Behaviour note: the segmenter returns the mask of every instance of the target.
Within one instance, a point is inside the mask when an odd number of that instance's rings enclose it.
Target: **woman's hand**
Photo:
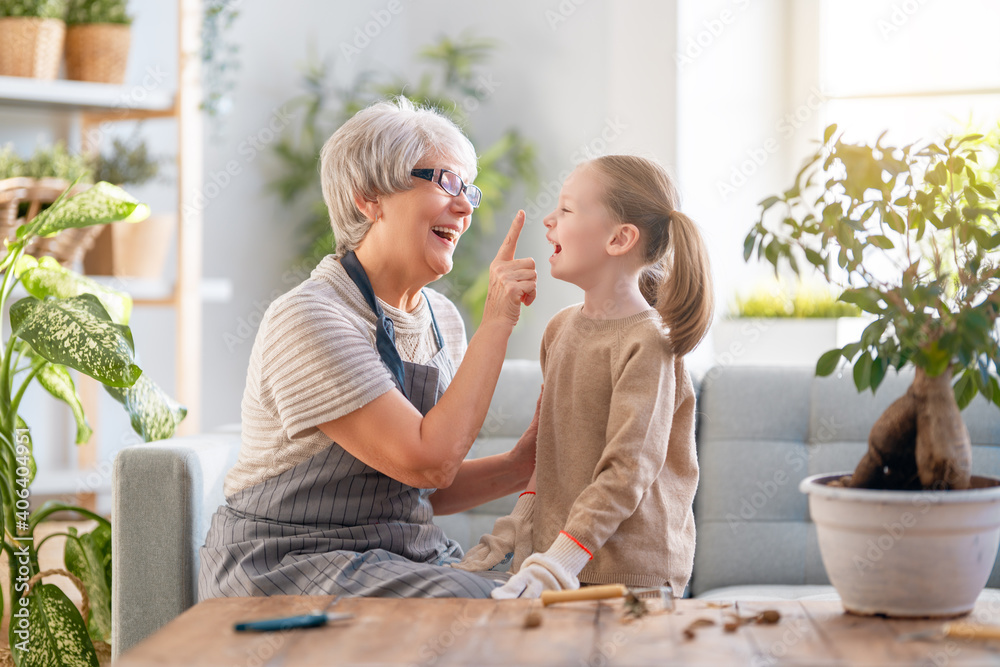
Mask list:
[[[512,466],[518,470],[534,471],[541,399],[544,386],[543,384],[536,405],[536,410],[530,424],[513,448],[509,451],[509,458]]]
[[[512,328],[519,319],[521,304],[529,305],[535,300],[537,279],[534,260],[530,258],[515,259],[516,245],[525,220],[525,215],[522,209],[515,217],[507,235],[490,267],[490,277],[482,324],[497,321],[508,323]]]

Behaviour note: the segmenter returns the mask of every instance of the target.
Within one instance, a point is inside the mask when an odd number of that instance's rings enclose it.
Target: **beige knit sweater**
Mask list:
[[[546,551],[563,529],[595,555],[578,576],[582,583],[620,583],[631,586],[671,585],[679,597],[691,576],[695,544],[695,528],[692,507],[698,479],[695,439],[695,398],[692,382],[681,358],[672,355],[659,314],[651,309],[623,319],[599,320],[583,316],[580,304],[562,310],[549,322],[542,340],[541,359],[544,381],[537,446],[537,492],[533,530],[533,551]]]

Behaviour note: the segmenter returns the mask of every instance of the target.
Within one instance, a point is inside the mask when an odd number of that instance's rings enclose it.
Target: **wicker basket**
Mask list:
[[[124,82],[127,65],[130,42],[130,26],[124,24],[97,23],[72,25],[67,28],[65,49],[66,61],[66,78],[72,80],[119,84]]]
[[[48,80],[53,80],[57,77],[61,59],[66,28],[63,20],[26,17],[0,18],[0,75],[7,76],[29,77]]]
[[[0,239],[15,240],[17,227],[34,218],[44,204],[54,202],[70,184],[67,180],[53,178],[37,179],[23,177],[0,180]],[[25,251],[34,256],[51,256],[65,266],[70,266],[78,262],[93,245],[104,226],[97,225],[89,227],[66,229],[50,237],[32,239]],[[22,204],[27,205],[27,213],[19,217],[18,212]],[[71,193],[75,194],[90,186],[77,185]]]

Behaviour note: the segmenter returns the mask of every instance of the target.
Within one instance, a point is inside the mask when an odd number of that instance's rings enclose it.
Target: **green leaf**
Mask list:
[[[972,377],[975,372],[970,369],[963,372],[953,387],[955,398],[959,408],[961,410],[968,406],[977,393],[977,389],[974,378]]]
[[[79,228],[115,222],[139,222],[149,217],[150,211],[148,206],[137,201],[121,188],[106,182],[100,182],[92,187],[74,196],[59,201],[38,215],[32,225],[38,236],[48,236],[69,228]]]
[[[75,389],[72,377],[66,367],[60,364],[46,363],[37,376],[40,384],[51,395],[64,402],[71,408],[76,424],[75,444],[84,444],[90,439],[92,432],[86,419],[81,400]]]
[[[752,253],[757,240],[757,237],[754,231],[751,231],[747,236],[744,242],[744,250],[743,254],[745,262],[748,261]]]
[[[871,377],[870,384],[873,394],[884,378],[889,365],[888,360],[882,357],[878,357],[874,359],[871,370]]]
[[[116,323],[121,324],[128,324],[132,306],[132,299],[127,293],[108,287],[64,267],[52,258],[43,257],[36,267],[25,270],[21,276],[21,281],[28,293],[42,301],[49,297],[68,298],[86,293],[92,294],[97,297]]]
[[[980,183],[975,185],[975,189],[979,192],[979,194],[988,199],[997,199],[994,190],[988,185],[984,183]]]
[[[870,353],[863,353],[854,364],[853,371],[853,377],[857,390],[860,392],[870,387],[871,381],[871,373],[873,361]]]
[[[99,662],[90,637],[79,611],[60,588],[53,584],[36,584],[29,595],[12,601],[12,610],[15,622],[10,625],[9,640],[15,663],[19,667],[99,667]],[[27,617],[22,619],[15,615],[22,609],[27,609]],[[27,606],[21,603],[26,600]]]
[[[75,527],[68,527],[69,533],[77,538],[66,538],[64,557],[66,568],[83,582],[90,601],[90,612],[87,624],[91,638],[96,641],[110,642],[111,634],[111,529],[108,525],[100,524],[92,531],[78,536]]]
[[[186,415],[187,409],[172,399],[157,385],[144,374],[139,377],[133,386],[126,388],[105,387],[109,394],[121,403],[129,415],[133,429],[147,442],[169,438]]]
[[[881,314],[885,309],[878,304],[881,296],[877,291],[871,288],[847,289],[840,295],[839,300],[848,303],[852,303],[858,306],[866,312],[877,314]]]
[[[831,375],[836,369],[841,358],[842,354],[840,349],[833,349],[822,354],[817,362],[815,374],[819,377],[825,377]]]
[[[873,235],[868,237],[867,241],[876,247],[887,250],[893,249],[895,246],[889,238],[883,235]]]
[[[134,364],[134,347],[130,330],[127,326],[114,323],[98,299],[93,294],[83,294],[67,299],[40,301],[31,296],[22,299],[11,306],[10,317],[14,334],[27,341],[37,353],[49,361],[71,367],[111,386],[131,386],[143,371]]]

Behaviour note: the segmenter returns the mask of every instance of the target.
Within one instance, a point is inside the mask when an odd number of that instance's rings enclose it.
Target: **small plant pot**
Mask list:
[[[62,20],[30,17],[8,17],[0,19],[0,76],[13,76],[52,80],[57,77],[62,56],[66,27]]]
[[[98,237],[93,247],[84,258],[84,269],[87,274],[150,279],[162,279],[167,257],[176,231],[176,218],[172,215],[152,215],[146,220],[136,223],[117,223],[106,225]]]
[[[810,516],[816,525],[820,551],[826,571],[847,612],[864,615],[881,614],[894,617],[952,617],[970,613],[987,582],[1000,546],[1000,479],[973,476],[970,490],[954,491],[892,491],[831,487],[828,483],[850,473],[815,475],[802,480],[799,489],[808,495]]]
[[[122,24],[96,23],[72,25],[67,28],[66,37],[66,78],[72,80],[117,84],[123,84],[127,67],[130,42],[130,26]]]

